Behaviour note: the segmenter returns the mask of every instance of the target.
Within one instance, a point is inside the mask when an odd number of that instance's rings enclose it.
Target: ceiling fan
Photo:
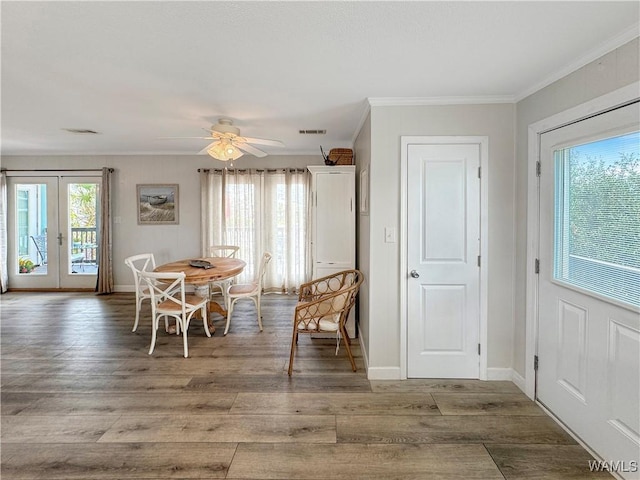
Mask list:
[[[214,158],[225,161],[234,160],[247,153],[251,154],[257,157],[263,157],[268,154],[250,144],[285,147],[281,141],[240,136],[240,129],[234,126],[232,120],[225,118],[220,118],[216,124],[205,130],[209,132],[209,136],[199,137],[179,137],[182,138],[193,138],[213,140],[214,141],[202,149],[198,154],[202,154],[207,153]]]

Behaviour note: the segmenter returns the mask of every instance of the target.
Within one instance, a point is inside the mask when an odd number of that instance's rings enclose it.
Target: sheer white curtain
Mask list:
[[[309,259],[307,234],[308,196],[310,177],[308,171],[295,169],[261,170],[230,170],[226,169],[201,172],[202,204],[202,254],[206,255],[209,245],[224,244],[240,246],[238,257],[247,262],[247,268],[237,277],[238,282],[250,281],[255,275],[263,252],[269,251],[273,256],[264,279],[265,291],[289,293],[296,291],[298,286],[309,278]]]
[[[8,270],[7,263],[8,255],[7,216],[7,192],[6,175],[4,172],[0,172],[0,291],[3,293],[7,291],[8,285]]]

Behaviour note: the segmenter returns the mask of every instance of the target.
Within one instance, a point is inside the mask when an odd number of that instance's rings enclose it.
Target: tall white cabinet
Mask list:
[[[311,187],[311,241],[312,263],[312,278],[319,278],[340,271],[355,268],[355,250],[356,242],[355,233],[356,221],[355,212],[356,208],[355,187],[355,165],[347,166],[307,166],[312,176]],[[355,337],[355,313],[353,308],[346,325],[350,337]]]

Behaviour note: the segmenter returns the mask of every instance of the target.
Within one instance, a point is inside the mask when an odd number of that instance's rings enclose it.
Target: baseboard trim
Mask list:
[[[363,358],[363,362],[365,367],[365,373],[367,373],[369,368],[368,367],[368,360],[367,351],[363,343],[363,338],[361,334],[356,338],[358,338],[358,342],[360,346],[361,353]]]
[[[400,369],[399,367],[369,367],[366,355],[366,351],[363,346],[361,337],[359,338],[363,355],[368,380],[398,380],[402,379]],[[511,368],[487,368],[487,381],[511,381],[520,389],[524,392],[525,386],[525,382],[523,377]]]
[[[510,381],[512,380],[513,370],[510,368],[487,368],[487,380],[492,381],[501,381],[505,380]]]
[[[522,392],[526,394],[526,385],[525,378],[519,374],[519,373],[514,370],[512,372],[512,380],[513,382]]]
[[[367,378],[370,380],[401,380],[401,372],[400,367],[369,367],[367,370]]]
[[[517,372],[511,368],[487,368],[487,380],[492,381],[511,381],[521,390],[525,393],[525,379]]]

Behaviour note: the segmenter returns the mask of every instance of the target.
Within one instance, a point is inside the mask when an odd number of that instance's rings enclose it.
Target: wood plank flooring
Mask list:
[[[150,309],[145,303],[137,333],[131,332],[135,310],[133,294],[94,295],[89,293],[10,293],[0,296],[1,342],[1,480],[26,479],[227,479],[322,480],[345,479],[561,479],[613,478],[606,472],[589,472],[590,455],[511,383],[432,379],[401,381],[368,381],[357,341],[353,348],[359,371],[353,374],[343,348],[335,355],[335,340],[300,337],[292,378],[287,375],[294,297],[271,295],[262,297],[264,332],[259,333],[252,302],[239,302],[228,335],[223,338],[224,320],[214,315],[215,335],[207,339],[200,322],[193,322],[189,331],[189,359],[182,358],[182,338],[160,331],[154,354],[149,357]]]

